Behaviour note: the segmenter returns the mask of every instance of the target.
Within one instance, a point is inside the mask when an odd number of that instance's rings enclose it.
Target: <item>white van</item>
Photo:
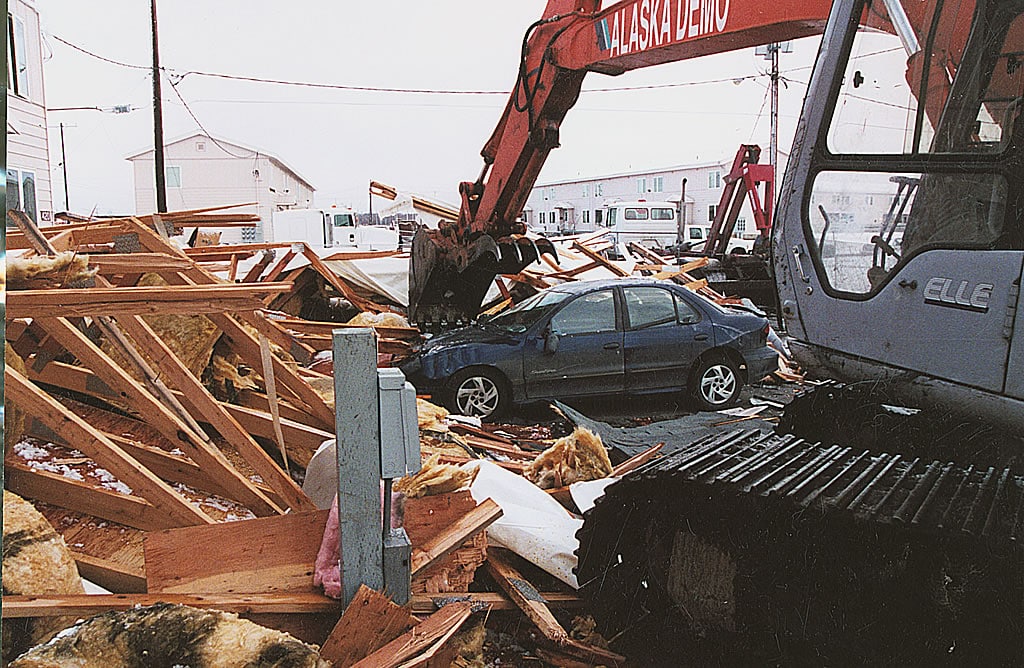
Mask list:
[[[666,248],[676,244],[679,232],[678,225],[678,212],[674,203],[665,201],[657,201],[636,200],[608,204],[605,210],[604,221],[614,234],[616,246],[625,246],[629,243],[634,242],[649,248]]]
[[[400,242],[397,230],[382,226],[358,225],[354,211],[350,209],[333,207],[328,209],[293,209],[274,212],[272,216],[272,239],[276,242],[304,241],[321,256],[339,250],[396,250]]]

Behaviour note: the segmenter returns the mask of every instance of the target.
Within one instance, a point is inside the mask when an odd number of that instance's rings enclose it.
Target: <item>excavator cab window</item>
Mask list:
[[[973,0],[927,3],[906,0],[868,0],[843,76],[826,139],[828,152],[813,180],[806,217],[817,264],[833,291],[852,295],[870,295],[884,285],[895,270],[917,254],[936,248],[1020,248],[1020,214],[1011,203],[1020,196],[1020,151],[1024,106],[1024,1]]]

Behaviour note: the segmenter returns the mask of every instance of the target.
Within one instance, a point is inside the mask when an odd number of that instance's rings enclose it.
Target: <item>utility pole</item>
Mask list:
[[[152,42],[153,70],[152,68],[153,88],[154,130],[156,203],[158,213],[167,212],[164,158],[164,142],[163,137],[161,78],[159,58],[156,0],[151,0]]]
[[[770,89],[771,99],[770,122],[771,120],[769,160],[774,172],[778,169],[778,127],[779,105],[779,85],[781,78],[779,72],[779,53],[790,53],[792,49],[792,43],[788,41],[781,43],[772,43],[756,48],[755,55],[762,55],[765,59],[770,61]],[[774,182],[772,192],[768,194],[773,202],[775,197]]]
[[[65,199],[65,212],[70,212],[68,188],[68,182],[66,160],[66,156],[64,132],[65,125],[62,121],[60,124],[60,135],[62,154],[61,153],[62,160],[63,180]]]

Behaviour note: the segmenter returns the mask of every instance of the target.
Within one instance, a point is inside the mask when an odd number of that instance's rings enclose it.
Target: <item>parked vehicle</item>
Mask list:
[[[596,395],[635,394],[688,390],[700,408],[714,410],[734,404],[744,383],[758,380],[777,366],[777,353],[766,345],[769,328],[767,318],[751,312],[722,307],[676,284],[659,280],[639,278],[569,283],[544,290],[494,318],[432,338],[401,368],[419,392],[439,398],[454,412],[482,417],[497,415],[517,402]]]
[[[397,250],[399,243],[398,231],[387,227],[371,225],[358,225],[354,211],[346,208],[332,208],[292,209],[274,212],[272,216],[272,240],[277,241],[303,241],[320,254],[329,254],[342,250]]]

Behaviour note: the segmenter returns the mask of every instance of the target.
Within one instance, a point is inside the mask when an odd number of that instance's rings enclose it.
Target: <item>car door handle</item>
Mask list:
[[[618,343],[608,343],[604,344],[603,348],[607,350],[615,350],[619,348],[620,347]]]
[[[708,340],[709,336],[706,334],[698,334],[694,336],[694,340],[697,341],[703,341]]]

